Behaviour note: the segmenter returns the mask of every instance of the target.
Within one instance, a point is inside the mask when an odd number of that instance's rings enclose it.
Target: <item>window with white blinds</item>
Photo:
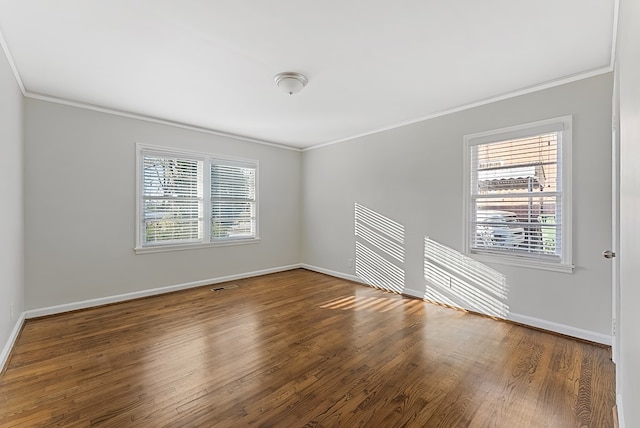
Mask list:
[[[559,267],[558,270],[568,270],[571,266],[570,146],[571,142],[571,117],[565,117],[465,137],[467,175],[465,179],[466,216],[465,239],[466,249],[469,253],[487,256],[518,264]]]
[[[228,159],[204,154],[182,152],[170,149],[138,145],[138,215],[136,239],[136,252],[187,248],[234,242],[257,241],[257,215],[256,198],[257,162]]]
[[[211,240],[246,238],[255,236],[256,220],[255,216],[256,182],[256,167],[249,164],[230,164],[215,160],[211,165]]]
[[[183,243],[198,242],[202,240],[203,218],[203,160],[150,153],[144,153],[142,161],[142,239],[144,244],[151,245],[166,243]]]

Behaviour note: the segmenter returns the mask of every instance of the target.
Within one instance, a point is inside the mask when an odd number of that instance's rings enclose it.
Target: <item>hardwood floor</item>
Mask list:
[[[248,426],[277,427],[613,427],[614,368],[607,348],[411,299],[305,270],[296,270],[233,282],[238,287],[214,292],[206,287],[27,321],[12,353],[7,369],[0,377],[0,427],[62,426],[139,427],[225,427]]]

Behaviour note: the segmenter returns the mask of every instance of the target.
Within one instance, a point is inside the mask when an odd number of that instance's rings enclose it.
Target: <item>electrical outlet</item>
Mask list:
[[[354,263],[353,259],[347,259],[347,267],[351,268],[353,267],[353,263]]]

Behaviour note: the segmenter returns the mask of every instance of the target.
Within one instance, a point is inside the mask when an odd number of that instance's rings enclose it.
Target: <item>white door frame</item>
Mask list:
[[[620,168],[620,147],[619,124],[619,94],[618,67],[614,67],[614,76],[612,106],[612,212],[612,232],[611,249],[615,255],[612,259],[611,283],[612,297],[612,359],[614,363],[618,362],[619,343],[618,326],[619,300],[620,289],[619,278],[620,267],[619,258],[620,220],[619,216],[620,198],[619,192],[620,176],[619,172]]]

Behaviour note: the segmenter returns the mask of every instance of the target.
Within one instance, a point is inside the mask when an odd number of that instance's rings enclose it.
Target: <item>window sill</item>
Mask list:
[[[260,238],[251,238],[249,239],[232,239],[223,241],[202,243],[190,244],[160,245],[155,246],[135,247],[134,250],[135,254],[141,254],[176,251],[190,250],[215,247],[231,246],[251,244],[255,244],[260,242]]]
[[[505,255],[480,253],[470,253],[469,255],[473,258],[484,263],[493,263],[525,268],[550,271],[571,274],[573,273],[574,266],[571,264],[563,264],[558,262],[530,259],[523,257]]]

